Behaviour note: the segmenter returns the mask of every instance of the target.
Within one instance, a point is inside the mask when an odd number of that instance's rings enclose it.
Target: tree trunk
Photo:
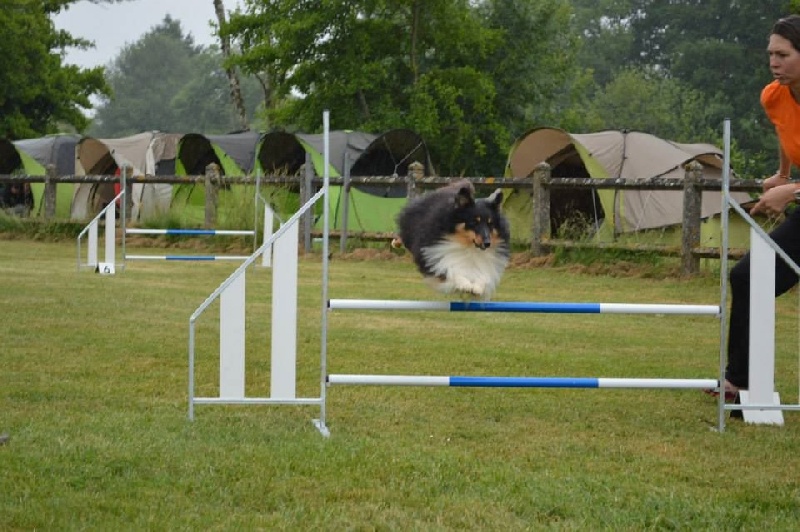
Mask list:
[[[417,57],[417,44],[421,12],[421,2],[417,2],[415,1],[412,7],[411,39],[410,54],[410,62],[414,84],[416,84],[419,78],[419,71]]]
[[[241,91],[238,75],[234,67],[226,66],[225,71],[229,81],[232,102],[239,120],[240,129],[245,130],[249,129],[246,111]],[[223,58],[226,62],[230,57],[231,53],[230,38],[226,35],[222,36],[222,29],[226,21],[225,9],[222,0],[214,0],[214,6],[218,22],[219,34],[220,41]]]

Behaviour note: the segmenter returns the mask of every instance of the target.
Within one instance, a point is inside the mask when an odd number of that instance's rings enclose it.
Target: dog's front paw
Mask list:
[[[484,282],[480,281],[475,281],[463,276],[456,276],[453,283],[455,291],[457,291],[465,295],[477,297],[483,297],[485,292],[486,286]]]

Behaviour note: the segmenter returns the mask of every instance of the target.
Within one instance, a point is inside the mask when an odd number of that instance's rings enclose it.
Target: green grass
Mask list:
[[[135,262],[113,277],[76,271],[74,242],[48,242],[0,239],[1,316],[0,341],[0,430],[11,437],[0,449],[0,530],[595,530],[796,530],[800,523],[800,483],[795,466],[800,448],[800,424],[796,413],[787,412],[785,427],[750,426],[732,419],[723,434],[715,433],[716,402],[697,391],[497,389],[342,387],[328,389],[329,440],[321,437],[311,423],[320,410],[297,406],[196,406],[196,421],[187,421],[188,317],[235,267],[230,263]],[[714,318],[669,316],[398,313],[341,311],[329,314],[329,372],[360,373],[714,378],[718,373],[719,323]],[[688,280],[637,275],[597,275],[566,267],[512,267],[504,278],[496,300],[544,301],[718,303],[720,287],[713,273]],[[407,258],[388,255],[386,261],[334,257],[330,266],[331,298],[434,299]],[[301,258],[298,395],[318,396],[321,300],[319,255]],[[248,395],[266,395],[269,382],[270,270],[248,270]],[[794,292],[778,300],[777,386],[785,402],[797,402],[798,300]],[[218,303],[214,303],[198,320],[198,392],[213,394],[216,389]]]

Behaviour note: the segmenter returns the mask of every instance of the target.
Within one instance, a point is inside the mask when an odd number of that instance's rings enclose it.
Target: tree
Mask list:
[[[113,97],[103,99],[98,106],[94,123],[90,131],[93,135],[107,137],[128,135],[151,130],[182,132],[223,133],[240,129],[241,124],[231,102],[228,81],[224,71],[222,55],[213,47],[208,49],[195,45],[192,36],[185,35],[179,21],[167,16],[160,24],[154,27],[137,41],[124,47],[108,68],[107,78],[113,90]],[[244,91],[250,102],[256,102],[257,85],[253,79],[246,81]],[[251,103],[249,112],[254,113],[256,104]]]
[[[734,134],[742,149],[751,153],[752,167],[737,169],[742,173],[759,177],[774,172],[776,147],[774,135],[760,105],[759,98],[762,87],[771,80],[766,53],[767,38],[773,22],[786,14],[787,2],[783,0],[769,0],[753,3],[736,0],[708,0],[701,3],[693,0],[675,0],[665,3],[636,0],[645,15],[634,18],[631,25],[635,48],[639,50],[638,59],[641,64],[657,65],[670,75],[680,79],[689,86],[706,94],[708,101],[716,103],[708,117],[718,131],[724,119],[731,118]]]
[[[267,111],[271,125],[317,132],[323,109],[330,109],[332,128],[379,132],[398,127],[409,127],[424,137],[443,175],[501,173],[513,133],[520,129],[527,110],[544,108],[554,92],[562,92],[558,81],[570,77],[569,40],[561,37],[569,15],[566,2],[549,0],[516,0],[428,2],[421,0],[366,0],[333,2],[276,0],[249,1],[246,12],[231,14],[229,30],[242,52],[232,59],[249,73],[268,73],[273,103]]]
[[[0,135],[13,139],[39,136],[56,132],[67,126],[82,132],[90,122],[83,112],[91,108],[91,96],[108,94],[109,88],[104,79],[102,68],[82,69],[74,65],[64,64],[65,50],[70,47],[87,48],[91,43],[56,29],[50,17],[68,6],[76,0],[9,0],[0,11],[0,71],[2,79],[0,86]]]
[[[598,87],[603,87],[613,79],[619,69],[633,66],[633,37],[629,23],[635,11],[633,5],[634,0],[573,0],[574,17],[572,23],[573,30],[583,43],[578,52],[578,60],[582,68],[590,72]]]
[[[758,2],[743,2],[739,0],[671,0],[667,3],[648,0],[572,0],[576,7],[576,30],[583,34],[584,46],[579,58],[583,67],[591,70],[596,81],[596,91],[606,86],[618,75],[634,70],[670,80],[701,95],[706,104],[704,112],[693,115],[691,124],[681,117],[687,129],[679,136],[686,138],[703,131],[714,131],[705,138],[694,138],[686,140],[707,142],[720,139],[723,120],[730,117],[734,139],[742,153],[740,159],[744,164],[736,169],[740,175],[758,177],[774,172],[776,147],[774,134],[759,104],[759,92],[770,79],[765,52],[769,30],[774,21],[789,12],[787,0],[766,0]]]
[[[593,102],[594,109],[593,116],[597,117],[596,129],[626,129],[642,131],[667,139],[679,142],[691,142],[703,139],[709,141],[716,138],[716,132],[708,128],[709,121],[707,115],[710,108],[705,99],[703,94],[687,86],[679,80],[662,77],[658,72],[647,69],[629,68],[618,72],[614,77],[596,96]]]
[[[235,68],[231,66],[225,66],[225,72],[229,82],[230,88],[231,100],[235,110],[239,125],[242,130],[248,129],[247,113],[241,91],[239,76]],[[231,54],[231,48],[230,37],[222,30],[226,24],[226,16],[224,6],[221,0],[213,0],[213,2],[218,23],[218,35],[220,39],[220,46],[224,60],[228,60]]]

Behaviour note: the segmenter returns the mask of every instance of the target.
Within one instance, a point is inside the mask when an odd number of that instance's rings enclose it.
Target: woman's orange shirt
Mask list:
[[[794,99],[788,86],[782,85],[776,80],[766,86],[761,92],[761,103],[768,117],[775,127],[782,150],[789,158],[794,165],[800,167],[800,104]]]

